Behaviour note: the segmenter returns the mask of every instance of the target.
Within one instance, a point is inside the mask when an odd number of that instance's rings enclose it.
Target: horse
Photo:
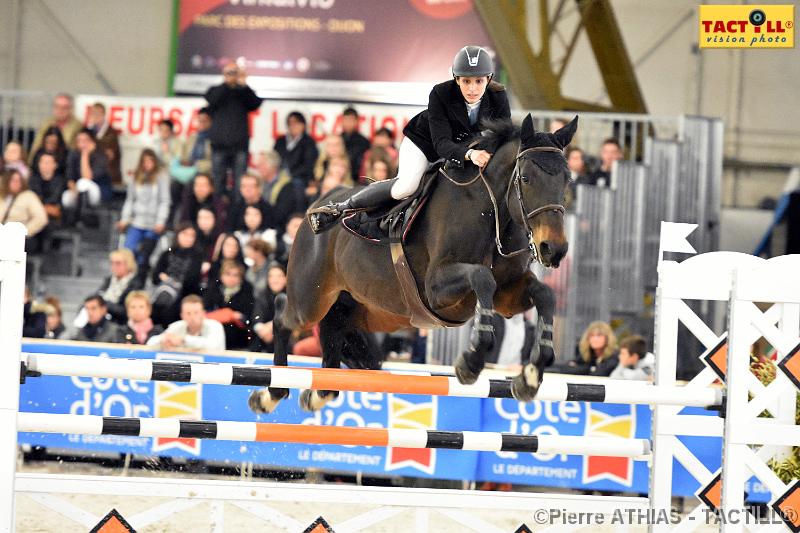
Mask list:
[[[488,123],[474,147],[494,153],[484,170],[471,165],[458,174],[468,177],[471,169],[476,177],[464,180],[445,168],[434,178],[439,180],[405,240],[405,250],[421,297],[428,309],[449,323],[464,323],[474,316],[469,348],[460,354],[454,366],[457,379],[463,384],[475,383],[495,342],[491,317],[495,311],[508,318],[536,306],[539,317],[539,339],[520,374],[512,379],[512,393],[518,401],[534,400],[546,369],[555,359],[552,339],[555,298],[552,290],[535,276],[529,267],[533,259],[556,269],[567,252],[563,201],[570,177],[563,151],[576,132],[578,117],[554,133],[536,132],[529,114],[518,129],[509,121]],[[276,297],[274,322],[274,365],[287,366],[287,350],[291,334],[318,322],[324,368],[339,368],[343,362],[350,368],[379,369],[381,364],[368,332],[391,332],[411,327],[411,312],[401,295],[401,287],[388,249],[353,235],[340,224],[316,236],[305,219],[298,231],[289,256],[287,292]],[[289,392],[286,388],[267,387],[252,392],[247,403],[255,413],[270,413]],[[332,390],[302,391],[299,404],[307,411],[317,411],[339,394]],[[335,189],[315,204],[344,200],[353,189]]]

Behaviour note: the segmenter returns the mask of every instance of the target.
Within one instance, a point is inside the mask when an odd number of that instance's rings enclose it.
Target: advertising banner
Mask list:
[[[22,387],[20,406],[21,411],[87,415],[271,422],[316,425],[499,432],[601,437],[650,438],[651,414],[649,406],[574,402],[519,402],[509,399],[484,399],[354,392],[343,392],[316,414],[302,411],[296,402],[300,391],[294,390],[271,415],[254,415],[246,406],[251,387],[138,381],[132,380],[46,376],[28,379]],[[506,452],[487,452],[322,445],[255,443],[188,439],[20,433],[19,443],[73,450],[78,454],[97,452],[129,453],[147,456],[179,457],[233,464],[245,462],[276,467],[416,477],[473,480],[581,490],[597,490],[644,494],[648,493],[649,464],[625,458]],[[67,343],[25,343],[22,353],[48,353],[110,357],[182,360],[214,362],[272,364],[266,353],[243,357],[158,352]],[[721,438],[691,437],[680,440],[713,473],[720,467]],[[677,461],[674,468],[673,495],[691,496],[701,487]],[[764,486],[752,479],[748,489],[748,501],[770,501],[770,494]],[[686,414],[713,416],[717,414],[697,408],[686,408]]]
[[[415,104],[425,104],[432,84],[449,79],[452,60],[458,50],[468,44],[487,46],[491,43],[470,0],[211,0],[180,0],[177,42],[177,62],[173,88],[178,93],[203,94],[209,86],[221,83],[221,68],[234,61],[247,71],[249,84],[263,97],[290,99],[308,99]]]

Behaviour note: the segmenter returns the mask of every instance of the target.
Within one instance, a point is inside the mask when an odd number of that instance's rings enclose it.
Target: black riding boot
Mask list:
[[[308,211],[308,220],[313,231],[318,234],[330,228],[346,211],[362,210],[376,208],[393,199],[391,195],[391,189],[394,184],[395,180],[383,180],[369,185],[343,202],[326,204]]]

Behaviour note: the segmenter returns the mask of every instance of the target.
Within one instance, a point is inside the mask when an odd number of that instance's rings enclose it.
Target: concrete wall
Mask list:
[[[99,71],[118,94],[165,96],[167,88],[172,16],[172,2],[167,0],[5,0],[0,3],[0,88],[101,94],[109,92],[96,76]]]

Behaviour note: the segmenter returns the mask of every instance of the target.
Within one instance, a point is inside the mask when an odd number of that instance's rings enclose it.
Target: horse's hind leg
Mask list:
[[[274,349],[273,364],[277,366],[288,366],[288,346],[292,331],[284,325],[284,314],[287,300],[285,294],[278,294],[275,300],[275,315],[273,319]],[[271,413],[277,406],[280,401],[289,396],[289,390],[285,388],[270,387],[253,391],[250,396],[248,402],[251,410],[257,413]]]

